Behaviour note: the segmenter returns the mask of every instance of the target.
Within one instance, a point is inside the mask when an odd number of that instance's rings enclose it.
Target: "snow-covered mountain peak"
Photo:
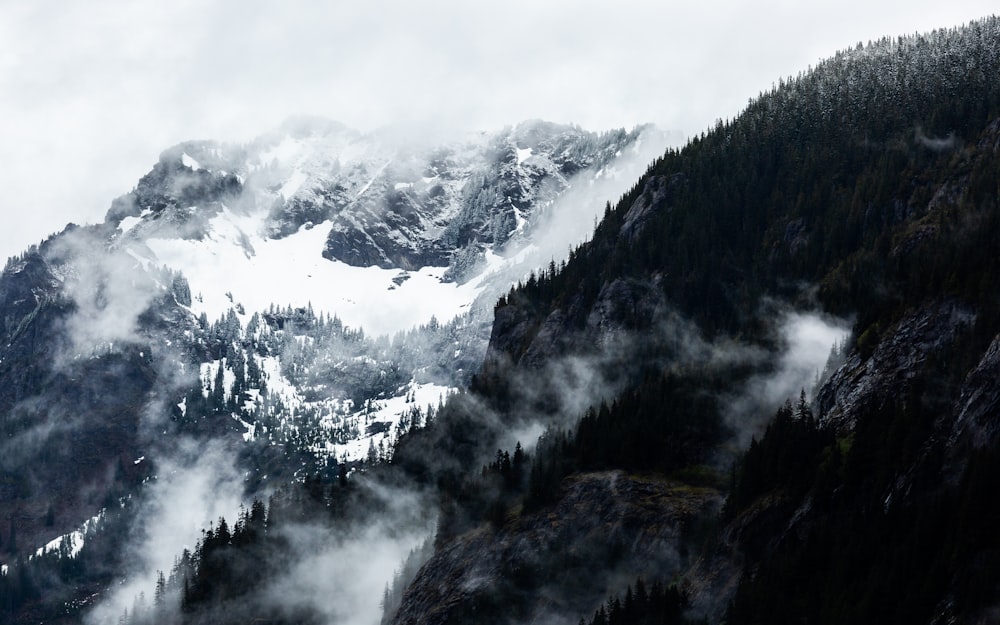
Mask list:
[[[495,301],[513,285],[581,241],[588,233],[563,226],[568,222],[589,227],[608,199],[617,198],[657,154],[633,153],[640,132],[588,133],[574,127],[532,122],[495,133],[469,133],[436,143],[397,127],[367,134],[309,120],[287,125],[245,144],[193,140],[166,149],[132,191],[114,200],[103,224],[68,228],[9,265],[2,281],[9,344],[0,356],[8,370],[30,369],[34,362],[51,363],[51,375],[24,377],[34,393],[53,392],[37,416],[75,414],[75,397],[95,398],[81,418],[93,436],[59,439],[60,448],[87,450],[66,457],[91,458],[99,448],[106,464],[77,463],[79,478],[55,469],[47,482],[72,484],[64,492],[84,492],[78,484],[115,472],[114,466],[149,467],[174,445],[173,432],[244,444],[248,464],[243,476],[254,488],[276,480],[293,480],[338,466],[386,461],[400,436],[431,421],[434,404],[472,378],[486,353]],[[98,512],[81,499],[71,504],[87,517]],[[629,172],[605,187],[614,168]]]
[[[148,266],[166,266],[185,275],[191,284],[193,310],[215,319],[236,305],[249,312],[265,310],[271,304],[315,307],[367,332],[392,333],[435,318],[445,321],[464,311],[482,291],[484,277],[498,266],[513,240],[525,245],[535,214],[547,210],[577,175],[597,179],[627,146],[636,144],[641,131],[594,134],[577,127],[533,120],[493,133],[465,133],[437,143],[414,129],[395,127],[364,134],[332,121],[297,117],[244,145],[192,140],[167,149],[134,190],[114,201],[106,221],[115,231],[112,246],[122,248]]]

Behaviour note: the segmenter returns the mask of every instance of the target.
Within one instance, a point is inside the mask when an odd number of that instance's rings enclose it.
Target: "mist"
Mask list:
[[[783,311],[778,313],[775,329],[779,342],[779,352],[775,355],[773,370],[753,376],[746,384],[741,394],[727,400],[727,421],[736,433],[736,442],[740,449],[745,448],[751,437],[762,433],[764,426],[785,401],[794,403],[804,392],[807,400],[811,400],[834,348],[839,346],[851,333],[849,321],[818,312]]]
[[[641,331],[616,327],[608,319],[586,353],[551,356],[551,350],[539,349],[547,355],[541,370],[516,368],[511,386],[516,396],[514,415],[500,417],[481,407],[476,410],[501,433],[497,442],[499,447],[511,450],[518,441],[528,452],[533,449],[539,436],[549,428],[572,430],[587,410],[604,402],[610,404],[645,372],[682,372],[692,369],[716,371],[732,367],[762,367],[773,356],[762,347],[741,342],[724,336],[707,339],[697,325],[671,308],[665,301],[654,304],[649,326]],[[809,323],[804,333],[796,322],[792,331],[794,350],[781,356],[782,368],[802,374],[812,366],[811,354],[801,353],[800,335],[808,335]],[[771,394],[776,397],[789,385],[795,385],[796,375],[786,375],[773,383]],[[822,357],[824,362],[830,351],[828,344]]]
[[[649,327],[639,332],[605,325],[586,353],[547,357],[541,369],[514,367],[513,379],[515,414],[503,418],[478,408],[488,423],[498,423],[498,446],[510,450],[518,440],[526,450],[532,450],[539,435],[549,428],[572,430],[586,410],[603,402],[610,404],[645,372],[692,372],[748,371],[753,372],[735,391],[718,398],[723,420],[734,436],[729,445],[743,450],[753,436],[759,436],[778,408],[787,401],[796,402],[804,391],[807,403],[812,400],[825,374],[833,352],[840,349],[850,334],[851,322],[819,311],[796,311],[776,302],[766,302],[759,314],[770,318],[770,345],[750,343],[725,336],[707,338],[696,323],[674,311],[665,300],[654,307]],[[540,345],[531,347],[523,359],[529,359],[534,351],[549,353],[558,349],[558,338],[546,350],[543,338]],[[544,326],[537,336],[545,337]]]
[[[196,605],[185,617],[197,623],[242,619],[249,621],[264,614],[295,621],[302,620],[333,625],[376,625],[382,617],[384,592],[394,584],[409,557],[432,539],[436,520],[434,502],[415,489],[382,484],[374,477],[356,475],[355,495],[359,496],[333,520],[330,508],[298,509],[299,502],[286,507],[272,498],[267,521],[268,538],[261,546],[252,592],[229,601]],[[166,470],[143,496],[142,512],[136,520],[131,541],[126,548],[134,563],[125,573],[127,579],[87,615],[86,625],[115,624],[126,610],[141,622],[147,622],[152,613],[135,613],[134,606],[150,606],[159,572],[169,573],[185,548],[193,552],[200,536],[223,516],[233,528],[240,505],[250,506],[241,496],[244,482],[234,467],[232,455],[216,443],[200,453],[191,445],[166,464]],[[180,589],[167,587],[166,601],[156,609],[160,617],[180,610]],[[287,490],[278,500],[291,494]]]
[[[136,5],[109,0],[58,9],[21,0],[0,4],[0,127],[6,140],[0,150],[7,200],[4,216],[12,219],[0,237],[0,250],[10,256],[66,222],[99,221],[112,198],[131,187],[165,147],[197,136],[240,141],[297,113],[325,115],[366,131],[402,121],[494,128],[536,116],[595,129],[652,122],[690,136],[741,110],[747,98],[839,49],[879,37],[954,25],[996,11],[986,0],[911,1],[903,12],[894,4],[849,3],[661,6],[647,3],[510,3],[502,10],[444,0],[422,5],[383,1],[362,5],[278,5],[220,2],[208,7],[186,0],[160,5]]]
[[[32,489],[43,486],[47,479],[36,475],[37,467],[33,464],[55,437],[69,435],[80,425],[80,418],[61,409],[55,410],[33,398],[21,402],[4,415],[4,424],[12,433],[4,437],[0,444],[0,472],[6,476],[27,472]]]
[[[345,527],[325,527],[314,524],[300,524],[281,529],[282,535],[288,541],[292,565],[288,572],[271,581],[263,594],[263,603],[289,615],[305,609],[321,616],[324,623],[331,625],[376,625],[383,615],[382,602],[385,589],[393,583],[394,574],[401,569],[409,554],[433,536],[435,521],[432,503],[409,489],[390,488],[367,482],[362,487],[377,490],[372,494],[377,500],[377,512],[353,511],[354,520]]]
[[[646,125],[637,140],[623,151],[616,159],[593,175],[588,172],[571,180],[569,188],[555,200],[552,206],[541,212],[541,217],[530,233],[532,246],[525,259],[526,263],[544,267],[553,258],[557,263],[567,257],[569,248],[574,247],[589,239],[609,202],[613,206],[646,171],[656,158],[662,156],[668,147],[679,145],[683,140],[683,135]]]
[[[234,519],[242,501],[243,487],[242,477],[236,469],[233,454],[221,442],[180,439],[174,453],[157,460],[158,475],[137,496],[143,501],[133,526],[129,543],[122,547],[128,555],[124,583],[116,586],[85,618],[88,625],[115,624],[126,610],[131,612],[141,592],[151,602],[158,572],[168,574],[184,549],[193,550],[203,530],[220,518]]]
[[[148,309],[155,300],[168,292],[168,285],[163,282],[166,274],[149,272],[133,257],[122,251],[110,249],[107,241],[97,232],[88,228],[80,228],[66,232],[55,240],[48,254],[63,277],[63,294],[73,302],[75,308],[65,323],[70,344],[64,356],[65,361],[92,355],[97,350],[113,348],[115,344],[140,342],[138,327],[139,316]]]
[[[915,131],[915,140],[922,146],[935,152],[943,152],[952,150],[960,146],[960,142],[953,132],[944,137],[934,137],[926,135],[919,126]]]
[[[537,215],[533,245],[518,253],[510,282],[565,258],[568,250],[589,238],[608,201],[613,205],[656,156],[721,117],[736,115],[746,100],[773,81],[859,39],[949,24],[993,10],[984,2],[962,2],[948,10],[928,1],[907,10],[867,6],[865,21],[846,5],[743,7],[655,7],[636,2],[612,9],[598,3],[483,7],[443,2],[428,5],[384,4],[280,12],[259,2],[246,7],[227,2],[208,8],[186,1],[139,9],[101,1],[95,8],[38,7],[16,0],[0,11],[0,127],[8,140],[0,152],[8,193],[1,247],[12,254],[66,221],[99,221],[111,198],[131,187],[163,147],[194,136],[243,139],[299,110],[339,119],[359,128],[424,128],[408,141],[454,132],[454,126],[495,126],[537,116],[599,128],[652,121],[676,131],[671,136],[649,130],[596,180],[574,179],[565,195]],[[126,577],[87,618],[91,625],[115,622],[142,591],[150,598],[158,571],[168,571],[183,548],[193,548],[201,531],[222,516],[232,519],[243,500],[244,483],[232,448],[183,439],[176,446],[158,443],[173,397],[193,377],[169,349],[143,335],[138,318],[170,289],[163,275],[112,249],[92,230],[77,230],[59,239],[53,252],[71,259],[60,278],[73,310],[64,323],[69,342],[55,366],[62,367],[127,344],[156,345],[154,368],[164,390],[142,410],[141,439],[156,451],[157,476],[134,495],[145,500],[129,541]],[[267,585],[262,601],[279,609],[306,606],[331,623],[376,623],[382,588],[409,553],[432,532],[433,522],[417,512],[434,506],[411,493],[388,491],[374,495],[389,510],[378,518],[352,524],[339,534],[322,525],[300,523],[282,529],[296,563]],[[773,356],[773,364],[726,401],[726,418],[742,447],[784,401],[811,390],[833,347],[849,333],[847,322],[818,313],[786,312],[775,319],[776,353],[723,340],[707,341],[691,323],[666,313],[653,330],[678,363],[764,362]],[[554,414],[538,420],[526,411],[513,425],[485,410],[480,417],[499,433],[495,446],[532,445],[548,425],[571,426],[587,408],[620,394],[646,334],[616,333],[600,343],[593,354],[552,359],[544,371],[514,380],[529,407],[555,396]],[[47,422],[3,444],[5,460],[29,458],[57,428],[77,427],[71,420]],[[918,130],[914,140],[927,149],[944,152],[961,144],[954,136],[928,137]]]
[[[484,296],[491,307],[496,298],[507,291],[510,285],[527,278],[530,272],[547,268],[552,261],[558,264],[568,259],[570,250],[589,240],[609,203],[613,206],[646,171],[653,161],[664,154],[667,148],[681,140],[680,135],[651,126],[642,127],[638,137],[607,165],[599,169],[585,169],[568,181],[568,187],[552,201],[536,208],[524,237],[530,244],[517,237],[507,244],[503,254],[509,262],[491,281],[495,287],[487,290]]]

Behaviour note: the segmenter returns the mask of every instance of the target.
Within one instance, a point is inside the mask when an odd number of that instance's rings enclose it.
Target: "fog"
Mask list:
[[[982,0],[872,4],[857,0],[796,4],[778,0],[756,3],[653,4],[636,0],[617,3],[554,1],[543,5],[518,0],[499,6],[441,0],[417,4],[385,0],[366,3],[274,3],[224,0],[207,5],[189,0],[152,4],[99,0],[85,4],[9,0],[0,5],[0,180],[5,191],[0,210],[6,224],[0,237],[0,255],[11,256],[67,223],[99,222],[114,197],[129,190],[168,145],[203,137],[244,142],[297,113],[316,114],[367,130],[402,122],[448,127],[496,129],[529,118],[544,118],[597,130],[649,122],[691,137],[719,119],[735,116],[750,97],[827,56],[862,41],[956,25],[995,12],[995,4]]]
[[[743,450],[753,436],[760,436],[777,409],[787,401],[795,403],[804,391],[807,401],[812,401],[834,349],[840,349],[850,334],[851,322],[819,311],[795,311],[770,300],[759,313],[768,317],[774,345],[770,347],[748,343],[724,336],[707,339],[695,323],[669,309],[659,310],[649,329],[638,332],[605,328],[601,338],[586,355],[549,356],[542,370],[515,370],[516,405],[524,406],[515,427],[504,430],[498,442],[500,447],[511,450],[518,440],[530,451],[539,435],[548,427],[573,428],[587,409],[604,401],[610,404],[641,369],[662,371],[699,369],[714,371],[747,367],[758,371],[732,393],[719,398],[723,418],[733,434],[732,445]],[[531,410],[540,403],[555,406],[554,413],[539,417]],[[490,421],[501,422],[494,415]],[[490,414],[482,409],[477,414]]]
[[[282,530],[290,545],[292,566],[289,572],[268,583],[263,600],[264,605],[278,606],[292,612],[306,608],[320,615],[329,625],[374,625],[381,620],[383,592],[393,581],[394,573],[401,569],[408,555],[433,535],[434,525],[433,504],[411,490],[389,489],[368,483],[364,487],[378,489],[375,495],[380,503],[378,513],[365,516],[364,511],[356,511],[359,520],[345,528],[331,528],[313,524],[295,525]]]
[[[920,127],[915,130],[915,138],[918,143],[926,148],[936,152],[942,152],[954,149],[960,144],[953,132],[945,137],[931,137],[926,135]]]
[[[193,550],[203,531],[223,516],[231,521],[235,518],[242,500],[243,488],[242,476],[235,469],[233,453],[218,442],[207,443],[181,439],[171,454],[162,454],[156,461],[159,474],[137,495],[142,501],[128,544],[121,546],[127,555],[124,583],[112,587],[112,591],[87,615],[87,623],[93,625],[115,624],[126,610],[131,611],[141,592],[146,598],[147,605],[151,603],[158,572],[168,574],[184,549]]]
[[[597,224],[603,217],[607,202],[614,206],[647,170],[654,160],[663,155],[668,147],[679,145],[682,141],[682,135],[651,126],[643,129],[638,139],[610,164],[596,172],[585,172],[569,181],[570,185],[552,204],[538,211],[537,221],[531,225],[529,235],[532,244],[520,254],[522,273],[528,268],[534,269],[547,267],[550,261],[560,262],[567,259],[570,248],[574,248],[590,238]]]
[[[146,272],[134,258],[123,252],[108,249],[108,243],[96,233],[86,229],[77,229],[57,238],[49,252],[50,257],[58,258],[63,276],[63,292],[76,306],[65,324],[71,345],[64,358],[69,359],[89,356],[96,350],[109,348],[115,344],[139,342],[138,318],[156,299],[167,293],[166,275],[159,272]]]
[[[730,409],[726,415],[741,445],[760,429],[779,404],[812,387],[832,348],[847,334],[847,322],[819,314],[785,310],[770,302],[762,312],[775,320],[772,330],[778,348],[774,352],[726,338],[706,339],[695,324],[659,303],[649,330],[639,333],[618,329],[609,320],[590,354],[549,358],[543,370],[521,375],[513,385],[519,390],[516,404],[528,407],[510,421],[482,406],[470,410],[498,436],[495,447],[511,449],[519,440],[529,451],[546,426],[572,427],[588,407],[614,399],[641,367],[723,366],[748,363],[767,371],[752,378],[740,394],[723,399]],[[263,603],[292,613],[307,608],[331,623],[375,623],[379,618],[381,593],[409,552],[432,534],[433,523],[426,512],[435,508],[433,497],[425,499],[405,489],[373,492],[382,509],[376,517],[335,528],[323,523],[297,523],[281,528],[293,566],[268,581],[262,596]],[[145,408],[144,430],[157,454],[158,477],[142,490],[143,505],[126,550],[129,563],[125,583],[115,588],[88,617],[91,624],[114,623],[141,593],[151,598],[158,571],[168,572],[183,549],[193,549],[202,530],[222,516],[232,521],[244,499],[243,482],[232,451],[218,444],[206,445],[182,439],[178,444],[155,444],[156,425],[164,418],[171,390],[190,382],[190,374],[167,375],[173,356],[166,350],[158,355],[164,391]],[[66,326],[70,333],[72,359],[105,344],[139,340],[136,317],[166,290],[161,275],[138,270],[131,257],[111,250],[93,232],[82,230],[68,234],[51,252],[65,259],[66,293],[77,306]],[[610,194],[615,202],[624,181],[636,179],[651,155],[637,151],[619,165],[625,173],[605,186],[575,179],[570,201],[584,208],[583,222],[593,226]],[[540,259],[547,249],[554,256],[587,235],[589,228],[568,229],[558,226],[561,212],[571,212],[559,202],[537,230],[541,243],[528,258]],[[538,403],[555,405],[553,412],[540,419],[531,414]],[[661,360],[646,361],[650,353]],[[441,466],[441,470],[469,468]]]
[[[727,399],[727,421],[736,433],[736,444],[741,449],[745,448],[752,436],[759,436],[778,408],[786,401],[796,402],[804,391],[807,401],[811,401],[833,350],[851,334],[849,321],[818,312],[780,311],[773,312],[776,320],[774,330],[777,334],[779,349],[770,371],[753,376],[739,395]]]
[[[0,4],[0,113],[1,255],[11,256],[69,222],[100,222],[112,199],[132,188],[167,146],[196,137],[244,142],[300,112],[336,119],[364,131],[391,126],[421,127],[433,134],[480,128],[495,129],[530,117],[577,123],[595,131],[652,122],[672,133],[667,140],[649,139],[595,183],[577,181],[563,200],[580,208],[571,214],[556,204],[537,228],[538,242],[517,271],[523,272],[564,258],[568,248],[587,238],[608,200],[612,203],[662,149],[739,112],[749,98],[838,50],[868,39],[954,25],[996,11],[993,4],[978,0],[875,5],[859,2],[658,5],[632,0],[622,3],[578,2],[479,4],[438,1],[427,4],[386,2],[283,6],[261,2],[136,4],[109,0],[78,4],[14,0]],[[318,525],[299,525],[285,530],[297,560],[291,571],[267,586],[266,602],[312,606],[330,622],[377,623],[382,588],[410,550],[428,535],[433,524],[418,514],[428,503],[397,492],[385,492],[389,512],[381,519],[337,537]],[[157,478],[143,489],[147,499],[126,550],[130,563],[126,583],[116,587],[88,617],[92,625],[116,621],[142,591],[150,598],[158,571],[168,571],[183,548],[192,548],[203,529],[223,515],[232,520],[242,500],[242,480],[229,449],[183,441],[160,450]],[[68,321],[67,362],[107,346],[139,340],[136,319],[167,288],[156,275],[136,271],[132,257],[112,252],[93,254],[90,232],[67,235],[55,252],[77,258],[64,284],[76,310]],[[738,396],[728,397],[728,418],[743,444],[783,401],[811,389],[833,346],[847,334],[848,323],[818,313],[784,312],[776,316],[777,358],[772,369],[753,378]],[[609,374],[646,337],[622,334],[605,341],[594,356],[556,359],[544,375],[521,381],[528,400],[559,388],[557,423],[570,424],[588,407],[621,392],[621,378]],[[656,331],[681,362],[762,361],[767,357],[760,349],[702,337],[694,325],[667,314]],[[545,425],[522,419],[499,445],[532,444]],[[144,431],[152,438],[165,411],[160,398],[146,408]],[[933,151],[954,148],[955,137],[930,138],[917,131],[916,140]],[[40,429],[23,439],[34,444],[51,433]],[[183,384],[183,373],[167,386]]]

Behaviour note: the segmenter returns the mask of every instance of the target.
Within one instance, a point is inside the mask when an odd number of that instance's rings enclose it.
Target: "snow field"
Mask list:
[[[247,314],[265,311],[273,304],[303,307],[311,304],[315,311],[337,316],[349,326],[362,329],[369,335],[392,334],[425,323],[433,316],[445,322],[461,314],[483,289],[479,281],[474,280],[461,285],[440,280],[447,267],[426,267],[408,274],[411,278],[397,286],[393,281],[400,273],[400,269],[383,269],[376,266],[354,267],[338,261],[329,261],[321,256],[332,223],[328,222],[312,226],[306,225],[293,235],[278,240],[262,238],[263,216],[238,215],[226,208],[211,221],[211,230],[204,240],[150,239],[145,243],[156,257],[147,259],[155,265],[165,265],[182,273],[188,280],[193,297],[192,310],[196,315],[205,312],[210,319],[219,318],[236,304],[242,304]],[[141,255],[142,250],[134,249],[133,253]]]
[[[421,418],[425,419],[429,408],[434,409],[457,389],[433,384],[414,385],[411,381],[410,389],[406,395],[373,402],[371,406],[355,412],[348,417],[346,421],[353,421],[365,434],[345,444],[327,443],[324,448],[315,450],[319,456],[324,454],[342,462],[366,460],[371,449],[384,449],[386,453],[390,452],[396,441],[396,431],[401,419],[416,409],[421,410]],[[383,424],[378,429],[386,430],[368,434],[366,428],[374,423]]]

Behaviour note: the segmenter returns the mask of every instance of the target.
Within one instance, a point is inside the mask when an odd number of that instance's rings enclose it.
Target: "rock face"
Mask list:
[[[913,380],[921,376],[933,360],[946,360],[960,342],[958,349],[978,352],[985,343],[975,336],[976,312],[953,301],[941,301],[913,311],[885,331],[859,337],[859,346],[819,390],[817,400],[820,416],[837,430],[847,433],[856,426],[859,412],[883,410],[890,403],[899,401],[912,391]],[[995,382],[1000,378],[1000,336],[996,336],[973,365],[945,396],[937,398],[936,436],[945,447],[950,458],[960,458],[972,449],[987,449],[996,445],[1000,436],[1000,390]]]
[[[176,236],[199,239],[206,223],[223,205],[246,212],[267,210],[266,235],[279,239],[311,225],[329,221],[333,223],[322,256],[356,266],[376,266],[408,270],[452,264],[452,277],[460,279],[485,249],[499,249],[512,238],[523,233],[533,214],[567,189],[573,176],[588,169],[598,174],[648,129],[597,134],[571,126],[532,121],[491,134],[479,133],[438,145],[384,132],[365,135],[334,123],[318,120],[293,120],[277,131],[242,147],[205,141],[183,143],[164,152],[151,172],[142,178],[134,190],[114,201],[106,219],[114,226],[131,217],[143,220],[132,236]]]
[[[1000,433],[1000,421],[997,417],[1000,413],[1000,387],[997,383],[1000,378],[1000,334],[993,340],[979,362],[972,371],[968,373],[961,388],[961,393],[956,405],[956,416],[949,442],[954,449],[960,447],[956,443],[981,449],[996,446]]]
[[[414,151],[399,151],[387,156],[385,162],[359,191],[335,182],[332,192],[321,193],[329,209],[313,215],[332,219],[334,223],[323,256],[359,266],[399,267],[407,270],[429,265],[442,266],[450,263],[458,250],[480,252],[486,248],[499,248],[522,230],[534,211],[550,202],[568,187],[570,177],[586,168],[598,169],[611,161],[639,135],[621,132],[598,136],[572,127],[533,121],[490,136],[480,136],[474,141]]]
[[[580,617],[590,617],[597,606],[625,581],[612,571],[593,570],[592,563],[610,558],[621,564],[621,569],[650,578],[669,579],[682,570],[683,560],[678,549],[685,522],[721,503],[720,494],[712,489],[696,488],[658,479],[630,476],[618,471],[577,475],[564,483],[562,495],[555,507],[538,512],[513,511],[499,528],[481,527],[451,541],[431,558],[404,594],[401,606],[392,622],[396,625],[428,625],[453,622],[495,622],[500,614],[516,622],[577,623]],[[510,614],[511,598],[521,600],[526,593],[534,598],[524,614]]]
[[[410,288],[408,270],[452,265],[448,277],[460,281],[483,260],[484,253],[525,235],[534,215],[567,188],[574,175],[589,169],[595,176],[638,140],[644,129],[596,134],[570,126],[531,121],[493,133],[476,133],[438,144],[388,131],[364,134],[325,120],[299,119],[243,145],[194,140],[167,149],[131,191],[113,201],[103,224],[68,229],[9,262],[0,276],[0,516],[0,539],[5,539],[11,517],[22,545],[39,546],[99,511],[109,493],[130,486],[152,462],[133,465],[163,438],[168,423],[184,416],[183,386],[198,378],[200,365],[234,355],[205,338],[209,320],[192,313],[203,299],[183,275],[162,267],[152,247],[167,251],[162,264],[169,266],[170,245],[183,243],[210,250],[234,243],[247,258],[255,257],[254,245],[278,244],[325,221],[330,231],[322,245],[308,251],[323,266],[322,257],[361,267],[377,266],[405,271],[387,284],[401,290]],[[454,339],[440,359],[449,366],[469,368],[464,339]],[[394,381],[390,366],[382,362],[373,374]],[[232,426],[216,420],[209,434],[229,433]],[[229,301],[245,325],[250,317],[229,294]],[[0,564],[14,557],[0,540]],[[41,526],[51,506],[55,526]]]
[[[975,315],[973,311],[954,302],[945,301],[916,310],[885,331],[880,338],[874,329],[858,338],[860,349],[853,352],[818,394],[819,414],[836,428],[851,429],[859,409],[881,409],[887,401],[903,396],[906,392],[908,381],[916,375],[930,356],[945,348],[974,323]]]
[[[242,193],[242,185],[239,177],[224,170],[207,170],[188,155],[188,151],[196,153],[205,161],[215,150],[206,142],[190,142],[164,151],[151,171],[141,178],[133,191],[114,200],[106,216],[106,222],[117,226],[126,217],[147,217],[147,222],[155,222],[155,231],[162,236],[178,236],[184,238],[201,238],[206,221],[218,211],[222,203],[235,201]]]
[[[140,456],[140,430],[143,411],[160,380],[150,344],[177,337],[159,331],[161,322],[180,332],[183,325],[172,294],[150,303],[148,333],[126,346],[95,345],[93,352],[77,353],[73,323],[80,311],[80,303],[63,290],[74,279],[50,242],[9,264],[0,279],[0,425],[3,435],[0,447],[0,517],[12,519],[22,546],[40,545],[97,512],[106,503],[104,497],[114,486],[140,478],[141,469],[133,468],[133,461]],[[12,556],[6,543],[0,555],[5,562]],[[42,527],[49,509],[52,526]]]

